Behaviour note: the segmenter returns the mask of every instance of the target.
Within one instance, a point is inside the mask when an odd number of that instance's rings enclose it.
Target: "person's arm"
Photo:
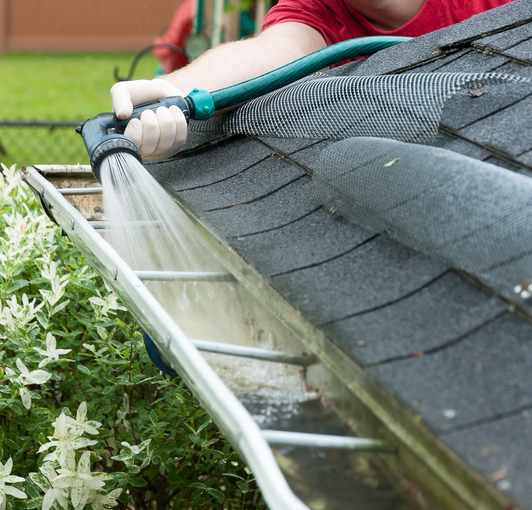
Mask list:
[[[194,88],[212,91],[234,85],[263,74],[289,63],[326,46],[325,41],[320,33],[314,29],[306,25],[298,23],[283,23],[274,26],[263,32],[258,37],[222,44],[207,52],[190,65],[163,78],[187,94]]]
[[[230,86],[264,74],[326,46],[323,36],[316,30],[304,24],[290,22],[274,25],[254,38],[222,44],[207,52],[191,64],[171,74],[152,80],[142,80],[116,83],[111,90],[113,110],[120,119],[127,119],[131,114],[134,106],[145,102],[176,95],[185,96],[194,88],[212,91]],[[162,159],[176,153],[184,143],[186,138],[187,128],[182,112],[176,107],[166,108],[160,107],[155,114],[148,110],[143,113],[140,120],[134,119],[128,124],[125,134],[134,141],[145,159]]]

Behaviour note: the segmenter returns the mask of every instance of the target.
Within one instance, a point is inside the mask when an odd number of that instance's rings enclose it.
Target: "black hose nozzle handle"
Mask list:
[[[87,150],[93,172],[97,180],[101,182],[100,168],[103,159],[113,153],[124,152],[131,154],[142,163],[140,152],[134,142],[123,134],[129,121],[134,118],[139,118],[146,109],[155,111],[161,106],[165,107],[176,106],[182,110],[188,125],[191,114],[190,101],[179,96],[165,98],[136,106],[131,116],[124,120],[118,119],[114,113],[103,113],[93,118],[83,122],[76,128],[76,132],[81,135]]]

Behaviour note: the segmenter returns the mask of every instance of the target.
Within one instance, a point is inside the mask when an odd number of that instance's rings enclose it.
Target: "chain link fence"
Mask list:
[[[51,120],[47,121],[0,120],[0,161],[8,166],[15,164],[19,167],[40,164],[89,164],[88,156],[81,137],[74,130],[80,121]]]

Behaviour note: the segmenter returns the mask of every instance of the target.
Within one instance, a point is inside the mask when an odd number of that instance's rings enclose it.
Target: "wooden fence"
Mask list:
[[[176,9],[182,0],[0,0],[0,52],[12,51],[136,51],[149,45],[155,36],[162,34],[167,28]]]

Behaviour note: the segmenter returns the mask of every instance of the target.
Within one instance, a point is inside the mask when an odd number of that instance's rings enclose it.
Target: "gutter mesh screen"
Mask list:
[[[333,145],[322,153],[319,166],[313,175],[315,196],[327,208],[370,230],[387,233],[404,244],[480,277],[527,289],[523,295],[532,290],[528,283],[532,277],[532,179],[449,151],[416,144],[430,143],[437,135],[445,102],[460,91],[474,86],[512,82],[531,83],[528,79],[497,73],[407,73],[396,75],[353,77],[324,72],[306,78],[294,84],[249,102],[230,114],[213,118],[206,122],[192,122],[191,129],[195,131],[303,138],[328,138],[344,140]]]
[[[528,81],[522,78],[496,73],[408,73],[397,75],[355,77],[351,76],[332,77],[325,73],[319,73],[294,84],[251,101],[229,114],[212,118],[205,122],[192,120],[190,128],[194,132],[241,133],[253,135],[273,135],[281,137],[342,139],[357,136],[368,136],[390,138],[401,141],[422,143],[431,141],[437,134],[443,108],[445,101],[464,88],[480,84],[492,84],[514,81]]]
[[[313,176],[313,191],[316,198],[328,209],[369,230],[387,233],[402,243],[480,277],[526,289],[532,277],[532,178],[443,149],[382,139],[361,137],[340,141],[330,146],[322,152]]]

